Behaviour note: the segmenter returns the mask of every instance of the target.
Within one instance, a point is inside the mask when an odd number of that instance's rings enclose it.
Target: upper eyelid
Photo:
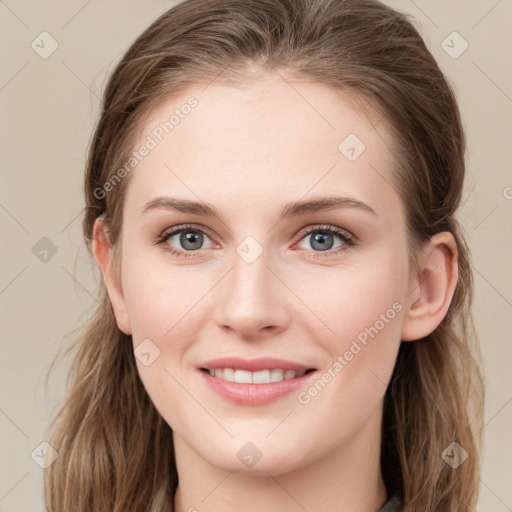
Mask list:
[[[214,238],[209,229],[201,225],[190,224],[190,225],[187,224],[183,225],[179,225],[175,227],[167,229],[163,231],[159,238],[162,239],[171,235],[175,235],[177,233],[188,230],[192,231],[195,230],[200,231],[208,235],[210,238]]]
[[[332,225],[323,223],[325,224],[315,224],[309,225],[299,230],[298,234],[300,235],[302,234],[306,235],[312,232],[317,231],[331,231],[335,234],[344,235],[348,238],[356,240],[356,236],[347,229]]]

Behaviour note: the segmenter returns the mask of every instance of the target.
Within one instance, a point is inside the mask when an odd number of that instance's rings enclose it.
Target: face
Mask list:
[[[406,221],[402,200],[391,184],[395,165],[386,142],[390,137],[382,123],[374,125],[349,97],[318,84],[281,79],[267,75],[256,81],[236,88],[215,83],[193,87],[154,110],[143,125],[136,148],[151,146],[130,174],[123,212],[121,297],[115,309],[119,325],[133,336],[139,374],[153,403],[174,432],[175,442],[213,465],[226,470],[282,473],[306,466],[330,454],[346,450],[356,442],[373,443],[380,434],[382,400],[393,369],[400,342],[408,285],[409,265],[406,243]],[[165,124],[177,109],[172,130]],[[329,209],[317,201],[333,197]],[[184,202],[199,202],[200,209]]]

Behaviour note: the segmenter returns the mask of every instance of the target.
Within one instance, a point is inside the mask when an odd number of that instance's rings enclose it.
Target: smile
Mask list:
[[[242,405],[259,406],[272,402],[298,391],[309,382],[311,375],[316,374],[316,368],[312,368],[302,364],[280,359],[271,358],[245,359],[237,357],[226,357],[205,362],[197,367],[199,372],[208,388],[223,399]]]
[[[244,384],[268,384],[301,377],[311,370],[303,370],[299,371],[280,369],[267,369],[251,372],[253,371],[229,368],[217,368],[206,370],[210,375],[215,378],[230,382],[234,382]]]

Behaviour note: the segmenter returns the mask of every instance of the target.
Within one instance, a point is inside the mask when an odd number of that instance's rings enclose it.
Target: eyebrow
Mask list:
[[[280,219],[309,214],[317,212],[343,208],[357,208],[367,212],[375,216],[378,216],[374,209],[364,202],[349,197],[335,196],[323,197],[300,201],[287,203],[281,210]],[[168,196],[159,196],[146,203],[141,213],[141,215],[155,209],[167,209],[185,213],[195,214],[209,217],[213,217],[224,220],[219,211],[212,205],[208,203],[176,198]]]

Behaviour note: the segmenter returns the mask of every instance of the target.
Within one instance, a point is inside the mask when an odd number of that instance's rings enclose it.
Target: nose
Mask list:
[[[223,280],[223,284],[218,290],[215,313],[216,324],[225,331],[230,331],[238,337],[245,340],[252,341],[276,335],[286,329],[291,319],[288,303],[291,299],[292,294],[274,268],[265,251],[252,261],[236,253],[233,259],[233,266]]]

